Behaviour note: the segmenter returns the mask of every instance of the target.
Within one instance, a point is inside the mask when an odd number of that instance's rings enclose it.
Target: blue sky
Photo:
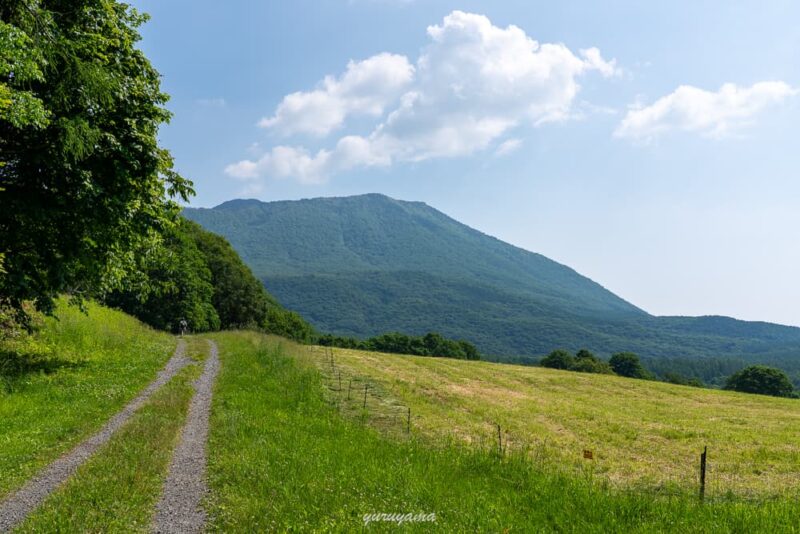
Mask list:
[[[577,2],[398,0],[237,1],[137,0],[132,4],[154,17],[143,29],[142,47],[161,73],[175,119],[161,131],[162,143],[174,153],[177,169],[196,183],[195,206],[212,206],[231,198],[290,199],[378,192],[402,199],[423,201],[484,232],[565,263],[650,312],[661,315],[718,314],[799,325],[800,147],[800,3],[791,1]]]

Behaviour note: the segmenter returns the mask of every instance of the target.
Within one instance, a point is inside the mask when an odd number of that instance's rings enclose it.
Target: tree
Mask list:
[[[581,372],[605,374],[613,374],[613,371],[607,362],[600,359],[586,349],[581,349],[576,354],[571,370]]]
[[[144,322],[156,328],[178,332],[180,320],[186,320],[190,331],[200,332],[220,329],[221,321],[213,303],[215,289],[212,282],[212,274],[207,265],[206,259],[182,223],[167,232],[164,237],[136,250],[137,266],[124,281],[125,289],[118,289],[105,295],[105,302],[135,316]]]
[[[776,396],[781,397],[789,397],[793,396],[794,388],[786,373],[779,369],[761,365],[754,365],[745,368],[735,373],[728,378],[725,385],[725,389],[742,392]]]
[[[275,335],[283,336],[301,343],[309,343],[313,338],[315,333],[313,328],[297,313],[281,308],[273,307],[268,309],[267,313],[267,317],[263,326],[266,331]]]
[[[160,90],[159,75],[136,45],[140,37],[136,30],[147,18],[125,4],[112,0],[6,0],[0,4],[0,207],[0,254],[4,254],[5,275],[0,276],[0,301],[23,314],[23,302],[30,299],[41,311],[52,312],[54,295],[66,291],[76,298],[115,287],[136,263],[132,251],[174,225],[178,211],[174,198],[186,200],[192,193],[191,184],[173,171],[171,155],[157,144],[158,127],[171,117],[164,105],[168,97]]]
[[[642,365],[637,355],[629,352],[616,353],[610,358],[609,363],[614,373],[621,376],[640,379],[648,379],[652,377]]]
[[[213,288],[213,305],[219,316],[221,328],[226,329],[264,326],[269,308],[281,308],[280,304],[267,292],[263,285],[252,273],[229,243],[223,237],[205,230],[196,223],[183,219],[180,227],[193,241],[205,258],[205,262],[211,274],[211,281]]]
[[[575,364],[575,357],[570,353],[568,351],[559,349],[552,352],[540,361],[540,366],[556,369],[571,370]]]

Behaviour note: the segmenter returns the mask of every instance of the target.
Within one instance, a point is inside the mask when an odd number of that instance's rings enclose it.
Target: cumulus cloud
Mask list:
[[[344,125],[348,116],[357,114],[379,118],[375,127],[367,135],[348,135],[339,139],[332,148],[320,150],[313,155],[303,147],[275,147],[257,161],[246,160],[229,166],[227,172],[233,177],[268,176],[292,176],[302,181],[315,182],[330,174],[360,167],[383,167],[402,162],[465,156],[488,148],[499,142],[498,151],[509,153],[519,146],[519,140],[502,141],[508,133],[521,124],[538,125],[571,119],[575,99],[580,90],[578,78],[592,70],[607,78],[620,73],[613,60],[606,61],[596,47],[574,53],[563,44],[537,42],[517,26],[497,27],[485,16],[455,10],[445,17],[441,24],[427,27],[429,41],[413,66],[404,56],[381,54],[360,62],[351,62],[340,77],[326,77],[315,91],[294,93],[285,97],[272,117],[262,120],[261,126],[274,129],[284,134],[305,133],[323,136]]]
[[[513,138],[505,141],[500,144],[495,150],[495,156],[500,157],[508,155],[518,150],[522,145],[522,140],[517,138]]]
[[[616,137],[647,141],[669,132],[678,131],[695,132],[705,136],[717,138],[726,136],[753,122],[757,114],[772,105],[780,103],[799,92],[786,83],[778,81],[767,81],[756,83],[749,87],[741,87],[731,83],[725,84],[715,93],[687,85],[682,85],[670,94],[659,99],[649,106],[638,104],[631,108],[614,133]]]
[[[284,135],[302,133],[323,136],[342,126],[349,115],[359,114],[371,116],[380,116],[387,105],[395,100],[411,82],[414,74],[414,69],[405,56],[383,53],[359,62],[350,61],[344,74],[337,78],[330,76],[326,77],[315,90],[308,92],[295,92],[284,97],[273,116],[264,118],[259,122],[259,126],[275,130]]]

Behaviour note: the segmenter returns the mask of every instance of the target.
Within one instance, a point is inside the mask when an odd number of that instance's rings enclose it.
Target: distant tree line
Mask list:
[[[541,359],[539,363],[542,367],[579,372],[610,374],[631,378],[649,380],[657,380],[656,376],[642,365],[640,358],[636,354],[629,352],[616,353],[606,362],[585,349],[581,349],[574,355],[564,349],[557,349]],[[785,372],[779,369],[762,365],[751,365],[735,372],[725,379],[724,389],[735,391],[784,397],[800,397],[800,395]],[[660,378],[666,382],[697,387],[706,387],[704,383],[696,377],[688,378],[676,372],[668,371]]]
[[[448,339],[437,333],[432,332],[422,336],[415,336],[399,333],[388,333],[362,340],[350,337],[343,337],[327,334],[319,336],[315,342],[320,345],[379,352],[426,356],[444,357],[467,360],[480,360],[480,354],[475,346],[469,341]]]

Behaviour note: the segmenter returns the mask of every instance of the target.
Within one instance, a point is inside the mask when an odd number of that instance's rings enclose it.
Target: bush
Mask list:
[[[754,365],[745,368],[735,373],[728,378],[725,385],[725,389],[742,392],[760,394],[781,397],[790,397],[794,396],[794,388],[786,373],[779,369],[760,365]]]
[[[540,365],[543,367],[565,370],[572,370],[575,364],[575,357],[567,351],[559,349],[552,352],[541,360]]]
[[[314,337],[314,329],[298,314],[279,307],[272,306],[267,311],[267,315],[263,327],[266,332],[272,334],[288,338],[301,343],[308,343],[312,341]]]
[[[614,372],[618,375],[631,378],[644,379],[651,379],[652,377],[648,371],[643,367],[637,355],[629,352],[624,352],[615,354],[610,358],[609,363]]]
[[[586,349],[581,349],[576,355],[572,370],[582,372],[604,374],[615,374],[608,363],[600,359]]]

